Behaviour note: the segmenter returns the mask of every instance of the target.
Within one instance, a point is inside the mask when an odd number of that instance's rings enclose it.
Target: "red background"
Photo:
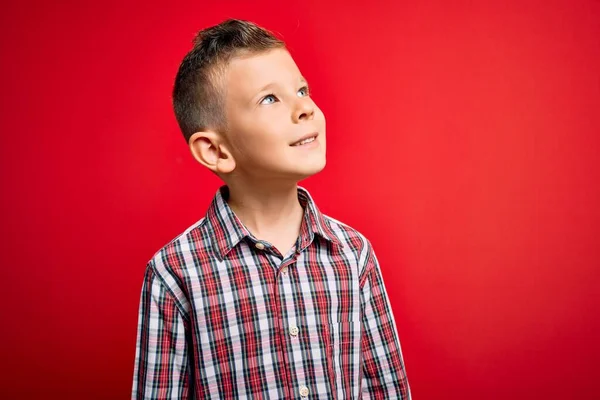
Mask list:
[[[248,18],[282,34],[313,87],[315,99],[328,117],[328,166],[323,173],[304,182],[324,212],[353,226],[370,238],[379,256],[400,333],[407,370],[415,399],[600,399],[599,295],[600,1],[427,2],[344,2],[151,2],[138,0],[125,2],[4,2],[0,18],[2,237],[1,398],[127,399],[132,379],[138,301],[145,263],[159,248],[203,215],[220,182],[192,160],[170,107],[170,92],[177,68],[196,31],[228,17]]]

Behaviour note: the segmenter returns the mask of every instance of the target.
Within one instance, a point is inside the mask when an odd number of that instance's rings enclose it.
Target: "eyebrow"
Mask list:
[[[270,91],[269,89],[279,86],[275,82],[270,82],[254,93],[256,93],[249,102],[252,103],[260,96],[263,92]],[[306,79],[302,76],[300,76],[299,81],[299,82],[304,84],[308,87],[308,83]]]
[[[255,92],[258,94],[271,88],[277,86],[275,83],[271,82],[272,83],[269,83],[263,87],[261,88],[257,91]]]
[[[306,78],[305,78],[301,76],[300,78],[300,82],[305,84],[308,85],[309,85],[309,84]]]
[[[270,82],[261,88],[256,92],[257,94],[267,90],[278,85],[273,82]],[[299,80],[300,82],[301,83],[308,84],[307,80],[303,77],[301,76]]]

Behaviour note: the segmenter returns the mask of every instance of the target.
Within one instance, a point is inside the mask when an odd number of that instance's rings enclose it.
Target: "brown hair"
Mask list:
[[[222,130],[226,128],[226,118],[224,108],[224,89],[219,81],[220,76],[227,64],[233,57],[246,53],[258,53],[271,49],[285,47],[285,43],[269,31],[249,21],[230,19],[219,24],[200,31],[196,36],[193,42],[193,48],[184,58],[177,73],[173,90],[173,105],[176,118],[186,141],[196,132],[207,129]]]

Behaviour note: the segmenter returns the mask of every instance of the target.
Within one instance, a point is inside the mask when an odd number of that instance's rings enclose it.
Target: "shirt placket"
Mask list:
[[[296,398],[302,400],[308,400],[310,393],[310,389],[308,386],[304,368],[295,366],[302,366],[302,360],[293,358],[301,357],[302,353],[300,346],[300,321],[296,307],[294,287],[291,280],[291,270],[295,265],[296,255],[289,256],[283,260],[274,255],[269,254],[272,264],[276,266],[276,287],[278,310],[278,334],[284,359],[286,381],[288,390],[286,398]]]

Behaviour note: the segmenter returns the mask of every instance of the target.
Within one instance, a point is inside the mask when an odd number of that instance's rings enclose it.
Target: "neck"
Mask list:
[[[228,203],[230,207],[243,224],[258,238],[274,237],[290,230],[296,233],[299,231],[304,211],[299,201],[297,192],[298,188],[296,183],[273,186],[271,181],[268,185],[255,184],[244,184],[237,182],[234,184],[228,183],[229,193]]]

